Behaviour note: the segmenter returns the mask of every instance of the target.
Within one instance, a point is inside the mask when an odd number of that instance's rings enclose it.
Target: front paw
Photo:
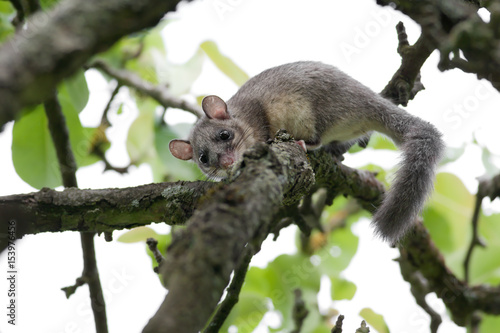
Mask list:
[[[296,140],[295,142],[301,147],[302,147],[305,152],[307,152],[307,149],[306,144],[304,140]]]

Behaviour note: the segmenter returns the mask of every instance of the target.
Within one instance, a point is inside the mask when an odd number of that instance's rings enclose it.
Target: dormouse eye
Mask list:
[[[221,130],[219,133],[219,138],[224,141],[231,139],[231,133],[227,130]]]
[[[200,153],[199,157],[199,161],[203,164],[207,164],[208,162],[208,156],[204,153]]]

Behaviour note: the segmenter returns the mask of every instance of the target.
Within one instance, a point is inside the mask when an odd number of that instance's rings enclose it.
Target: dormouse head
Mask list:
[[[205,174],[214,179],[221,179],[227,177],[227,169],[240,158],[244,150],[256,141],[248,138],[244,134],[246,129],[242,127],[241,121],[231,116],[228,111],[226,103],[219,97],[211,95],[204,98],[202,102],[202,108],[205,114],[195,125],[191,132],[189,140],[172,140],[169,144],[169,149],[174,157],[184,160],[194,160]]]

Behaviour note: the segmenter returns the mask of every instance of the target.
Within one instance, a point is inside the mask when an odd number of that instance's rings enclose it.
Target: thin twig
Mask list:
[[[122,86],[120,83],[117,83],[105,108],[102,115],[100,124],[98,128],[97,127],[97,132],[90,148],[91,154],[96,155],[100,160],[104,162],[105,166],[104,171],[112,170],[120,174],[128,173],[129,167],[133,164],[131,163],[124,167],[116,167],[111,164],[106,157],[103,145],[109,143],[107,138],[105,132],[111,125],[108,117],[108,113],[114,100]]]
[[[472,223],[473,233],[471,242],[468,249],[466,257],[463,264],[464,270],[464,280],[468,284],[470,276],[469,274],[470,262],[472,255],[473,249],[477,246],[485,247],[486,246],[484,242],[480,237],[478,233],[479,213],[480,215],[482,201],[485,197],[489,197],[492,200],[500,196],[500,174],[499,174],[491,178],[487,178],[479,180],[478,190],[476,196],[475,208],[472,219]]]
[[[335,326],[332,328],[331,333],[342,333],[342,329],[344,317],[343,315],[339,315],[336,322]]]
[[[94,316],[94,320],[97,333],[108,333],[106,310],[105,302],[98,272],[95,252],[94,239],[95,233],[82,232],[80,233],[83,253],[84,265],[82,277],[84,277],[89,288],[92,309]]]
[[[108,113],[115,98],[120,90],[122,86],[118,81],[116,86],[112,92],[109,100],[103,112],[100,125],[107,129],[111,124],[108,117]]]
[[[480,325],[482,320],[481,316],[479,312],[476,312],[472,314],[471,318],[470,329],[470,333],[480,333]]]
[[[84,266],[81,278],[78,278],[76,284],[71,287],[63,288],[68,298],[77,287],[87,283],[89,289],[96,330],[97,333],[108,333],[106,311],[105,304],[96,261],[94,242],[94,237],[95,233],[81,232],[80,234],[82,246]],[[51,98],[47,99],[44,104],[45,110],[48,120],[49,128],[56,151],[59,162],[63,183],[66,188],[71,187],[78,187],[76,176],[76,163],[70,143],[68,130],[65,118],[58,100],[54,92]]]
[[[63,185],[66,187],[77,187],[76,173],[77,165],[72,150],[65,118],[62,112],[61,106],[55,94],[51,98],[47,99],[44,103],[45,112],[47,116],[49,129],[56,150],[57,158],[58,158]]]
[[[117,80],[119,84],[128,86],[134,88],[139,92],[153,98],[163,106],[167,108],[178,108],[191,113],[198,117],[204,114],[203,113],[200,107],[185,101],[171,94],[165,86],[156,85],[144,80],[135,74],[131,72],[124,70],[113,68],[103,61],[101,60],[97,60],[88,66],[90,67],[98,69]]]
[[[370,331],[370,330],[365,321],[364,320],[361,322],[361,326],[356,330],[356,333],[369,333]]]
[[[16,10],[16,15],[12,20],[12,25],[17,28],[15,29],[20,29],[25,18],[25,11],[22,4],[20,0],[10,0],[11,3]]]
[[[409,45],[404,23],[399,22],[396,27],[399,42],[397,51],[401,56],[401,65],[381,93],[382,96],[391,100],[395,103],[406,106],[409,100],[413,99],[418,92],[425,88],[420,81],[420,69],[435,48],[431,46],[427,35],[422,34],[414,45]]]
[[[433,308],[429,306],[425,298],[427,294],[431,293],[428,282],[417,268],[412,265],[410,261],[401,259],[401,257],[395,260],[399,262],[402,278],[410,284],[411,288],[410,290],[418,305],[429,315],[431,320],[430,327],[430,333],[437,333],[438,329],[442,322],[442,318]]]
[[[470,274],[469,270],[472,253],[475,247],[478,246],[484,247],[485,245],[483,241],[480,238],[478,234],[478,230],[479,214],[481,210],[481,204],[484,197],[479,191],[476,196],[475,208],[474,211],[471,224],[473,233],[471,242],[468,249],[466,257],[463,264],[464,270],[464,282],[469,283]]]
[[[295,297],[294,301],[294,305],[292,311],[292,315],[295,325],[295,329],[290,333],[300,333],[303,325],[304,321],[309,313],[305,305],[305,303],[302,297],[302,291],[299,289],[295,289],[294,292]]]
[[[123,174],[128,173],[129,169],[132,164],[133,163],[129,163],[127,166],[123,167],[118,167],[114,166],[110,163],[106,157],[104,152],[100,145],[96,145],[92,151],[92,154],[96,155],[103,162],[105,166],[104,171],[112,170],[120,174]]]
[[[227,295],[218,307],[213,317],[202,333],[218,333],[233,308],[239,300],[239,296],[252,258],[255,252],[249,247],[247,247],[240,263],[235,271],[231,282],[227,290]]]
[[[161,253],[157,248],[158,242],[156,239],[152,238],[148,238],[146,241],[146,245],[147,244],[149,249],[153,254],[158,266],[154,267],[154,272],[158,274],[159,272],[160,267],[162,264],[164,260],[164,258]]]

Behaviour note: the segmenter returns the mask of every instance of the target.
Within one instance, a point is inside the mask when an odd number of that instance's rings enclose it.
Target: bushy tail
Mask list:
[[[410,115],[399,109],[395,118],[391,121],[384,123],[385,132],[397,142],[403,154],[403,159],[397,172],[394,182],[386,194],[382,204],[373,216],[373,222],[376,227],[376,233],[386,240],[395,243],[411,228],[415,220],[422,209],[427,198],[432,190],[436,167],[441,157],[444,147],[439,131],[431,124]]]

